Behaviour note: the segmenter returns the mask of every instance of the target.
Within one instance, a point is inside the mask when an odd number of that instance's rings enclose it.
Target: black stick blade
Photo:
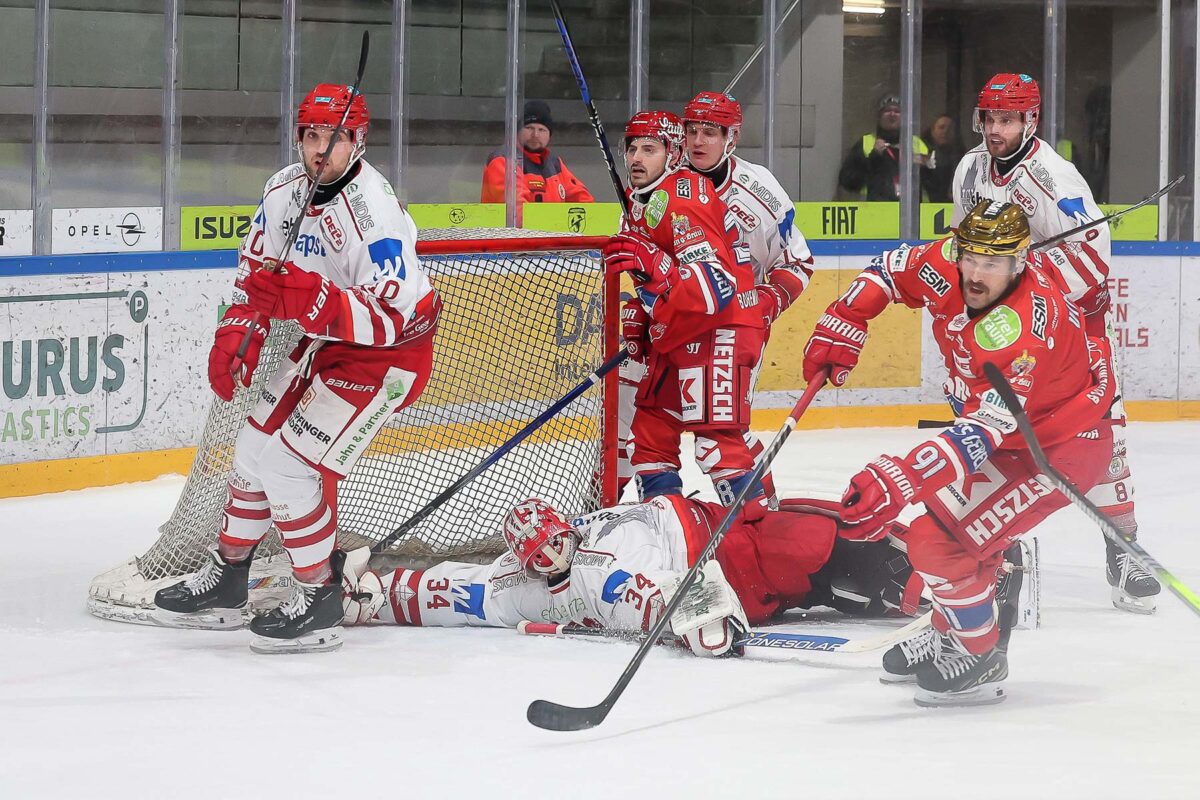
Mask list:
[[[562,705],[544,700],[535,700],[529,706],[527,712],[527,720],[535,726],[546,730],[559,731],[577,731],[589,729],[598,726],[606,717],[610,708],[604,704],[586,708],[578,708]]]

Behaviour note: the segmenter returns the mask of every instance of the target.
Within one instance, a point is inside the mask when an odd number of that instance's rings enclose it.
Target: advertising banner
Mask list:
[[[240,246],[241,240],[249,230],[257,205],[235,205],[231,206],[204,206],[182,207],[180,211],[180,242],[182,250],[234,249]]]
[[[30,255],[33,251],[33,214],[31,210],[0,210],[0,257]]]
[[[134,251],[160,251],[162,247],[162,207],[112,207],[108,208],[75,208],[53,209],[52,216],[51,251],[57,254],[125,252]]]
[[[232,269],[215,269],[29,277],[16,282],[0,301],[0,464],[184,447],[195,443],[212,396],[206,381],[207,355],[214,327],[216,306],[231,288]]]

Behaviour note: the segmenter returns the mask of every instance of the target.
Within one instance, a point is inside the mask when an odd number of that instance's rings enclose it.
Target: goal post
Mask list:
[[[347,477],[337,484],[338,542],[348,547],[379,542],[618,351],[619,284],[606,278],[599,253],[604,237],[545,235],[519,229],[423,230],[416,246],[421,263],[443,300],[430,379],[419,400],[391,417]],[[539,497],[571,514],[616,502],[616,375],[614,371],[442,505],[388,549],[387,554],[415,560],[485,557],[503,550],[500,522],[509,507],[529,497]],[[99,617],[145,623],[156,591],[198,568],[217,537],[227,496],[226,478],[238,434],[261,389],[301,333],[295,323],[274,322],[250,388],[239,390],[230,404],[213,400],[190,472],[173,513],[146,552],[95,578],[89,590],[88,609]],[[251,585],[265,587],[287,574],[274,529],[257,552]]]

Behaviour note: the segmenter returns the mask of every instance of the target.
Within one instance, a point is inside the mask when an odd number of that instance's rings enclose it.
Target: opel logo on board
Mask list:
[[[124,244],[129,247],[135,246],[146,232],[143,227],[138,216],[132,212],[128,212],[124,217],[122,223],[116,226],[121,230],[121,237]]]

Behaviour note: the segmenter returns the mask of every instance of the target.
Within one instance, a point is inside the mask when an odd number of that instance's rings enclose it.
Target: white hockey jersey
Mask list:
[[[427,330],[435,292],[419,262],[415,248],[417,226],[398,201],[389,182],[365,160],[361,160],[358,174],[331,200],[305,214],[292,252],[281,254],[289,226],[311,186],[301,163],[294,164],[276,173],[266,182],[262,200],[240,250],[235,302],[245,302],[240,289],[242,279],[265,259],[289,260],[302,269],[325,276],[344,293],[340,296],[345,304],[327,333],[313,338],[347,341],[363,345],[383,347],[399,344]]]
[[[583,535],[568,575],[551,586],[544,577],[527,575],[510,552],[485,565],[446,561],[424,570],[400,570],[382,578],[389,597],[379,613],[379,620],[409,625],[514,627],[523,620],[559,623],[574,622],[593,627],[647,631],[656,621],[663,606],[659,585],[674,574],[685,572],[710,537],[708,522],[698,508],[681,497],[660,496],[641,504],[628,504],[600,510],[570,521]]]
[[[1029,151],[1006,176],[1000,177],[986,148],[982,143],[967,153],[957,166],[954,176],[952,226],[956,227],[974,206],[984,199],[1015,203],[1028,215],[1033,242],[1044,240],[1103,216],[1093,198],[1092,192],[1074,165],[1059,155],[1045,141],[1035,137]],[[1075,236],[1044,252],[1061,276],[1071,298],[1086,315],[1104,314],[1110,306],[1106,284],[1111,262],[1111,233],[1105,222]]]
[[[741,241],[748,246],[756,284],[763,284],[773,269],[784,268],[796,274],[807,287],[812,271],[813,258],[806,240],[794,223],[795,211],[793,204],[774,176],[764,167],[730,155],[727,178],[715,189],[737,222],[742,235]]]

